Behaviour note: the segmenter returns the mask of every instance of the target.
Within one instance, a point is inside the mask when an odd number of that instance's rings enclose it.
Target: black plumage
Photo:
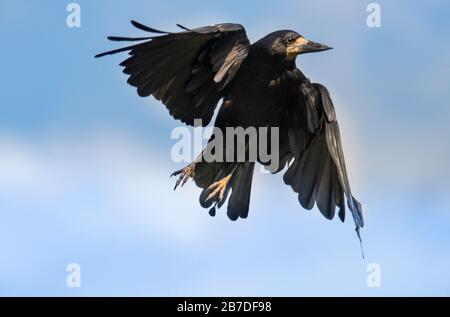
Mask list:
[[[219,100],[223,99],[214,126],[223,131],[228,127],[278,127],[280,132],[279,148],[280,159],[272,173],[279,172],[288,164],[283,180],[298,194],[299,203],[306,209],[312,209],[315,204],[326,218],[332,219],[337,208],[339,217],[344,222],[346,203],[353,216],[358,234],[363,222],[361,205],[352,195],[347,175],[340,135],[335,110],[328,91],[324,86],[312,82],[296,67],[295,58],[300,54],[326,50],[330,47],[307,40],[293,30],[277,31],[251,44],[242,25],[227,23],[193,29],[179,26],[185,31],[174,33],[157,30],[132,21],[134,26],[144,31],[159,35],[139,38],[109,37],[112,41],[145,41],[138,44],[100,54],[96,57],[128,51],[130,56],[120,64],[128,76],[128,83],[136,87],[139,95],[143,97],[152,95],[166,106],[171,116],[189,125],[194,125],[196,119],[201,119],[202,126],[209,125]],[[214,215],[228,198],[227,213],[230,219],[247,218],[255,161],[249,160],[242,161],[206,162],[201,155],[195,161],[173,175],[180,175],[175,187],[191,178],[203,189],[200,198],[200,204]]]

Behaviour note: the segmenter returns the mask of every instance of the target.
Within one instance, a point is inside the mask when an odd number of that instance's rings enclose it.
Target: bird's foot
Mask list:
[[[179,175],[179,177],[174,187],[174,191],[181,183],[181,187],[182,186],[186,183],[189,178],[193,178],[195,174],[194,170],[195,168],[195,163],[192,163],[182,169],[171,174],[171,177]]]
[[[228,185],[230,181],[232,174],[229,175],[212,184],[208,187],[208,191],[210,191],[210,192],[206,200],[214,200],[218,201],[218,203],[222,202],[226,196]]]

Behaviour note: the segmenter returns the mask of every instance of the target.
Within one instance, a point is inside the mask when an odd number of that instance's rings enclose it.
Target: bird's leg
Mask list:
[[[182,187],[185,184],[189,178],[193,178],[195,174],[195,168],[196,164],[200,161],[201,157],[201,155],[199,155],[195,160],[188,165],[182,169],[175,172],[171,174],[171,177],[174,176],[180,175],[175,185],[174,190],[181,184]]]
[[[232,173],[227,176],[215,182],[208,187],[208,189],[210,192],[207,198],[207,201],[216,197],[218,202],[222,201],[225,196],[226,198],[226,191],[231,178],[232,177]]]
[[[230,173],[224,177],[221,178],[215,182],[208,186],[208,188],[204,192],[208,195],[204,198],[205,202],[210,201],[214,201],[215,203],[214,208],[216,205],[220,208],[226,199],[228,195],[230,188],[230,183],[237,168],[237,164]]]
[[[173,173],[171,176],[175,176],[180,175],[175,184],[174,189],[175,190],[180,184],[180,182],[182,187],[185,184],[189,178],[193,178],[194,174],[195,163],[194,162],[192,163],[180,170]]]
[[[195,168],[196,162],[194,161],[182,169],[171,174],[171,177],[179,175],[179,177],[176,182],[174,187],[174,191],[181,183],[181,187],[182,186],[186,183],[189,178],[193,178],[195,174],[194,169],[195,171]]]

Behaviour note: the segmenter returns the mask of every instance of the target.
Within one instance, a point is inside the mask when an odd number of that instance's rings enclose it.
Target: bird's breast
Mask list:
[[[290,84],[286,72],[282,72],[274,74],[268,74],[249,71],[236,78],[235,84],[229,94],[227,99],[232,102],[236,119],[236,124],[242,126],[253,126],[257,127],[264,126],[278,126],[283,118],[288,108],[288,103],[293,90]]]

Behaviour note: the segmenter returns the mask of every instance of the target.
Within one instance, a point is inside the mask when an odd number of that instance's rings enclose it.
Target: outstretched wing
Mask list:
[[[323,85],[311,83],[306,79],[297,85],[294,101],[291,106],[288,127],[289,145],[294,159],[283,177],[286,184],[291,186],[298,195],[299,202],[305,209],[312,209],[315,203],[322,214],[329,219],[334,218],[336,206],[339,208],[339,217],[343,222],[345,218],[345,199],[353,216],[359,237],[359,228],[364,225],[361,205],[352,195],[347,174],[339,129],[333,104],[327,89]]]
[[[243,27],[237,24],[219,24],[191,30],[181,26],[186,31],[175,33],[165,32],[150,28],[136,22],[132,21],[134,26],[147,32],[163,34],[158,36],[134,38],[114,37],[108,37],[114,41],[147,41],[142,43],[99,54],[97,57],[128,51],[131,56],[120,64],[124,69],[124,73],[129,75],[128,83],[137,88],[138,94],[143,97],[152,95],[166,106],[172,116],[189,125],[194,125],[194,119],[201,119],[203,127],[209,124],[218,101],[223,97],[223,90],[229,85],[249,51],[250,44]]]

